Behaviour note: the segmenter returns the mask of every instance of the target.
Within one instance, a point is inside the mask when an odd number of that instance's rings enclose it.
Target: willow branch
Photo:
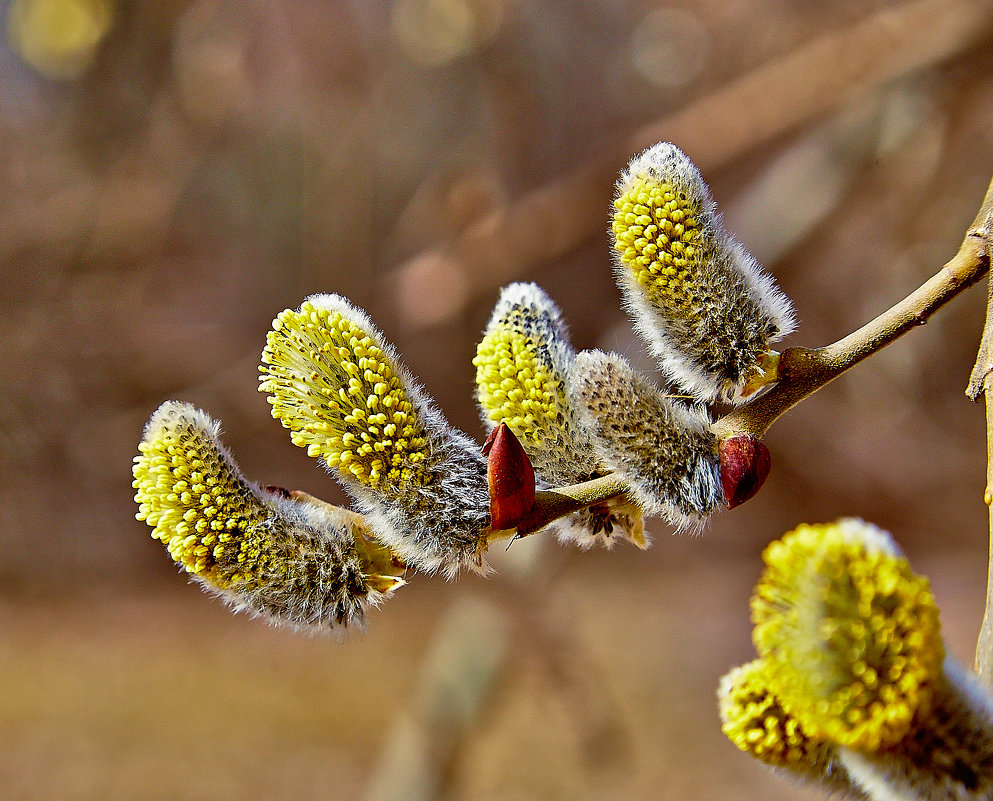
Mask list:
[[[862,327],[834,343],[817,349],[795,347],[784,350],[779,362],[779,380],[768,392],[755,401],[716,420],[710,428],[720,441],[744,432],[760,439],[780,416],[833,380],[909,331],[926,323],[935,312],[967,288],[980,280],[990,270],[991,224],[993,217],[993,186],[992,182],[974,223],[968,231],[957,253],[933,276],[912,293]],[[617,477],[608,475],[591,481],[536,493],[535,504],[515,532],[520,537],[536,532],[557,519],[624,494],[627,486]],[[494,536],[506,536],[508,532],[494,532]]]
[[[754,402],[739,408],[715,421],[710,428],[720,440],[745,432],[760,439],[780,416],[836,378],[912,329],[925,324],[936,311],[988,273],[990,266],[990,229],[989,220],[993,219],[993,182],[976,219],[967,233],[957,253],[933,276],[908,296],[862,327],[834,343],[817,349],[797,347],[784,350],[780,360],[780,380],[773,388]],[[536,532],[556,519],[624,494],[626,485],[615,477],[607,476],[589,482],[537,493],[534,506],[517,531],[520,536]],[[993,644],[993,631],[989,635]]]
[[[984,390],[985,398],[987,437],[987,473],[984,499],[989,508],[989,526],[990,542],[986,599],[983,619],[977,641],[975,660],[975,671],[986,687],[993,688],[993,397]]]
[[[966,393],[974,402],[981,393],[988,398],[993,372],[993,280],[989,285],[985,326],[977,359],[972,371]],[[982,206],[973,223],[971,228],[989,239],[993,234],[993,182],[991,182]]]
[[[976,401],[981,393],[984,397],[986,410],[987,444],[987,472],[984,499],[989,509],[989,526],[990,542],[986,599],[984,616],[977,642],[975,661],[976,672],[987,687],[993,688],[993,394],[990,390],[993,385],[993,281],[990,281],[984,330],[976,362],[973,368],[966,391],[967,396]],[[973,223],[973,229],[984,234],[989,242],[993,225],[993,182],[991,182],[983,206]]]
[[[535,502],[531,510],[517,529],[518,536],[525,536],[540,530],[555,520],[596,504],[624,494],[627,488],[625,483],[617,477],[609,475],[589,481],[552,490],[536,492]]]
[[[780,362],[780,380],[769,392],[753,403],[738,409],[715,422],[711,429],[722,439],[738,433],[748,433],[760,438],[781,415],[842,374],[909,331],[925,324],[936,311],[986,274],[990,266],[988,240],[979,229],[970,229],[958,252],[930,279],[901,301],[859,329],[833,344],[818,349],[790,348],[782,354]]]

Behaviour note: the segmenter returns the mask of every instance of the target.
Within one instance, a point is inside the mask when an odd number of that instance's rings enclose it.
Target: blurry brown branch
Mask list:
[[[451,241],[424,251],[382,276],[381,295],[393,297],[398,315],[412,329],[438,323],[438,319],[411,316],[419,312],[408,300],[415,288],[455,279],[467,287],[462,303],[527,274],[534,266],[564,256],[597,234],[605,226],[605,198],[620,166],[634,153],[664,139],[684,146],[703,172],[709,174],[765,141],[790,130],[859,93],[866,92],[910,72],[943,62],[987,37],[993,18],[993,2],[986,0],[919,0],[886,8],[846,30],[827,35],[770,64],[766,64],[659,121],[644,126],[574,172],[549,183],[476,221]],[[718,138],[706,134],[714,129],[722,131]]]

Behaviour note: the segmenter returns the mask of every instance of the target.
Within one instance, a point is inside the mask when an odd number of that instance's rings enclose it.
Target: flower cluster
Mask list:
[[[353,497],[359,512],[334,507],[309,496],[251,484],[219,441],[219,425],[191,405],[167,401],[149,419],[132,466],[138,513],[183,571],[238,609],[302,629],[334,630],[363,624],[365,612],[403,585],[407,567],[453,575],[463,568],[484,571],[488,543],[528,525],[539,488],[618,477],[627,491],[551,523],[561,540],[610,547],[619,537],[646,548],[645,514],[661,515],[677,529],[698,528],[712,513],[748,501],[769,474],[769,453],[750,433],[715,436],[707,403],[743,404],[778,378],[778,354],[770,348],[795,325],[789,301],[741,245],[723,227],[706,184],[694,164],[675,146],[662,142],[633,159],[617,183],[611,223],[615,273],[630,314],[674,392],[641,374],[620,354],[573,349],[559,308],[538,286],[518,282],[503,290],[476,351],[476,400],[490,437],[482,448],[448,423],[365,313],[337,294],[315,295],[276,316],[262,354],[259,387],[293,442],[322,463]],[[724,676],[718,694],[723,731],[736,746],[776,769],[870,801],[993,798],[993,701],[976,679],[946,654],[936,605],[926,579],[915,574],[888,534],[857,519],[798,528],[765,549],[765,568],[751,601],[756,659]]]
[[[257,487],[246,480],[218,439],[219,425],[188,404],[167,401],[150,417],[133,466],[138,516],[153,528],[152,536],[162,541],[175,561],[206,588],[218,594],[235,607],[301,628],[332,628],[362,622],[365,610],[402,585],[403,566],[389,549],[376,540],[358,515],[326,504],[292,499],[284,492]]]
[[[298,310],[286,310],[275,318],[262,356],[260,391],[268,393],[273,416],[291,431],[292,441],[325,463],[353,495],[373,531],[405,561],[429,571],[441,568],[451,574],[463,567],[482,569],[488,534],[489,501],[485,462],[475,442],[453,429],[409,375],[366,314],[338,295],[320,295],[309,298]]]
[[[476,368],[476,395],[484,425],[506,424],[522,444],[540,481],[547,486],[579,483],[605,474],[610,468],[590,458],[594,444],[580,417],[582,411],[569,396],[568,388],[577,355],[570,343],[562,316],[554,302],[535,284],[515,283],[503,289],[472,362]],[[610,547],[617,532],[642,549],[647,546],[642,509],[623,498],[573,514],[552,524],[561,541],[571,541],[587,549],[596,543]]]
[[[726,675],[719,690],[724,731],[734,744],[772,766],[871,798],[989,798],[993,788],[993,701],[957,663],[945,654],[937,609],[926,579],[915,574],[888,534],[862,521],[847,519],[826,525],[800,527],[765,549],[766,568],[753,596],[754,641],[759,659]]]
[[[322,463],[353,497],[358,512],[338,510],[295,493],[288,498],[247,483],[217,439],[217,424],[183,404],[165,404],[150,420],[133,469],[139,513],[185,571],[238,606],[304,626],[357,620],[365,605],[398,586],[403,566],[453,575],[462,569],[486,570],[484,555],[491,540],[515,531],[533,508],[536,490],[617,475],[630,490],[552,522],[559,538],[586,547],[624,539],[647,548],[644,514],[659,514],[676,528],[696,527],[718,509],[736,506],[757,490],[768,471],[768,454],[760,443],[716,439],[705,403],[716,398],[739,400],[775,377],[775,356],[768,344],[792,326],[788,301],[719,224],[712,200],[694,165],[675,147],[663,143],[637,157],[620,178],[613,222],[618,277],[629,308],[668,376],[689,396],[678,397],[639,374],[618,354],[573,350],[559,308],[534,284],[512,284],[501,293],[474,359],[478,407],[495,440],[483,448],[449,425],[363,310],[336,294],[315,295],[275,316],[262,356],[259,387],[293,442]]]
[[[715,204],[696,166],[675,146],[663,142],[637,156],[619,178],[612,220],[616,275],[628,309],[664,373],[678,387],[675,393],[657,386],[617,354],[573,351],[557,306],[540,290],[531,284],[513,284],[501,293],[475,357],[477,400],[486,426],[505,423],[522,443],[544,485],[575,483],[613,472],[630,487],[625,497],[558,521],[559,536],[588,546],[598,541],[609,545],[615,526],[634,544],[645,546],[643,514],[659,514],[678,529],[695,528],[717,510],[741,504],[759,489],[769,470],[768,450],[751,436],[720,442],[711,433],[706,403],[717,399],[740,403],[777,378],[778,357],[770,344],[793,328],[791,304],[747,252],[720,224]]]

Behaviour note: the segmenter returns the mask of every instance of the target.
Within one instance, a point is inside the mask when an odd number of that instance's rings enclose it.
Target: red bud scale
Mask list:
[[[487,477],[489,486],[491,526],[492,530],[507,530],[515,528],[521,523],[534,504],[535,496],[535,475],[531,462],[517,438],[505,423],[501,423],[489,435],[483,447],[483,453],[487,458]]]

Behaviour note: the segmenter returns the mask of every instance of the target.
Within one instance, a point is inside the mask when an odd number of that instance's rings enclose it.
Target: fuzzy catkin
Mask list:
[[[721,679],[718,691],[719,709],[723,732],[734,745],[774,769],[795,779],[816,783],[830,790],[843,792],[850,797],[867,798],[853,783],[842,763],[837,748],[828,741],[811,736],[797,720],[786,710],[769,685],[769,665],[761,658],[731,670]]]
[[[503,421],[511,429],[526,451],[537,474],[549,484],[565,484],[588,479],[596,473],[589,461],[589,442],[580,429],[566,397],[566,377],[575,356],[560,311],[550,298],[535,284],[515,283],[502,289],[473,361],[476,371],[476,395],[484,424],[490,430]]]
[[[925,578],[915,575],[888,533],[855,518],[825,524],[803,525],[768,546],[762,558],[767,565],[753,595],[754,642],[760,658],[728,675],[721,683],[720,700],[725,733],[735,745],[773,766],[872,801],[988,801],[993,798],[993,697],[979,679],[944,651],[936,605]]]
[[[927,707],[944,655],[937,607],[926,579],[914,573],[887,533],[860,520],[844,519],[828,525],[802,525],[767,547],[762,557],[766,566],[752,598],[753,638],[758,654],[770,663],[770,680],[778,697],[810,734],[861,750],[876,750],[903,739],[920,707]]]
[[[695,164],[674,145],[661,142],[634,158],[617,182],[611,225],[614,247],[614,269],[627,309],[665,374],[682,389],[703,401],[741,402],[749,384],[761,379],[771,344],[794,329],[792,304],[744,247],[724,229],[709,190]]]
[[[309,297],[298,310],[285,310],[275,318],[262,356],[260,390],[268,393],[273,416],[291,431],[292,441],[323,462],[353,496],[375,534],[409,564],[429,572],[441,569],[450,576],[463,567],[483,571],[489,521],[489,501],[485,462],[476,443],[451,427],[407,371],[366,314],[339,295],[328,294]]]
[[[219,425],[193,406],[167,401],[150,417],[133,468],[139,520],[145,520],[176,562],[206,589],[215,593],[235,608],[301,629],[328,630],[363,623],[366,608],[403,583],[399,564],[363,530],[358,518],[342,510],[293,501],[247,482],[219,438]]]
[[[907,798],[922,801],[988,801],[993,798],[993,700],[974,674],[970,673],[952,657],[946,657],[940,677],[934,678],[931,702],[919,708],[908,733],[897,743],[877,751],[861,751],[845,748],[839,749],[840,760],[849,774],[873,801],[902,801]]]
[[[585,350],[576,356],[569,379],[569,392],[592,441],[594,453],[601,464],[627,482],[630,496],[648,513],[662,515],[677,528],[695,527],[725,505],[716,440],[709,428],[709,418],[704,407],[686,405],[664,394],[657,386],[641,375],[620,355]]]
[[[502,289],[472,363],[476,368],[476,396],[484,425],[490,430],[501,422],[507,424],[526,452],[540,482],[547,487],[584,482],[607,472],[592,457],[592,444],[567,393],[567,380],[576,354],[570,343],[563,317],[554,302],[534,283],[514,283]],[[611,547],[619,534],[641,548],[647,547],[643,514],[637,506],[623,499],[615,499],[555,521],[550,526],[559,539],[587,548],[596,544]]]

